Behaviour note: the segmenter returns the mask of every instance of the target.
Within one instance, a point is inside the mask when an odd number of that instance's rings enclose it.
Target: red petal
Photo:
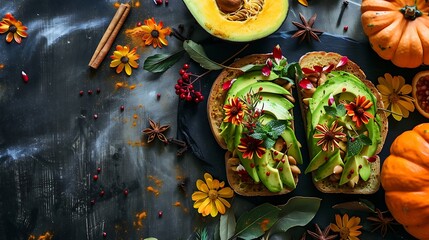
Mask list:
[[[302,68],[302,70],[304,74],[307,74],[318,73],[312,69],[308,68]]]
[[[299,86],[304,89],[312,89],[314,87],[310,80],[306,79],[308,78],[304,78],[299,82]]]
[[[326,73],[329,73],[333,68],[334,70],[334,66],[335,65],[331,64],[322,68],[324,69],[322,71]]]
[[[335,100],[332,94],[331,94],[328,100],[328,105],[331,106],[333,105],[331,104],[333,104]]]
[[[227,81],[224,83],[223,83],[222,87],[224,91],[226,91],[230,89],[232,85],[235,81],[237,79],[233,79],[228,81]]]
[[[283,56],[282,57],[282,52],[280,46],[278,45],[276,45],[273,50],[273,56],[274,58],[277,63],[281,60]]]
[[[269,76],[271,72],[271,70],[268,66],[264,66],[262,69],[262,74],[265,76]]]
[[[323,67],[319,66],[315,66],[313,67],[316,72],[321,73],[323,71]]]
[[[346,65],[348,62],[348,57],[344,56],[343,56],[338,63],[336,67],[340,67]]]
[[[373,156],[369,157],[365,157],[368,161],[368,162],[372,163],[376,161],[377,160],[376,156]]]

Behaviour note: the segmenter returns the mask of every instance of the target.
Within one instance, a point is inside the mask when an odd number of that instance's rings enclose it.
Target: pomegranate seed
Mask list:
[[[83,96],[84,95],[84,91],[82,89],[79,93],[80,96]]]
[[[102,234],[105,239],[107,237],[107,233],[106,232],[102,232],[104,233]]]
[[[98,114],[94,114],[93,116],[94,120],[97,120],[98,118]]]
[[[93,91],[91,90],[89,90],[87,91],[88,95],[92,95]]]
[[[161,218],[163,215],[163,211],[159,211],[158,213],[158,217]]]
[[[93,178],[94,181],[97,181],[98,179],[98,175],[94,175]]]
[[[97,88],[96,91],[97,94],[100,94],[101,90],[100,88]]]
[[[346,33],[346,30],[347,32],[349,27],[347,25],[346,26],[345,25],[343,29]]]
[[[105,191],[103,190],[102,190],[99,192],[99,196],[102,197],[105,195]]]
[[[123,193],[125,195],[123,196],[128,196],[129,193],[128,189],[124,189]]]
[[[251,163],[250,166],[252,168],[256,167],[255,166],[254,163]]]
[[[91,205],[95,205],[95,203],[96,203],[94,199],[93,198],[90,202]]]
[[[282,170],[283,172],[283,168],[281,167],[277,169],[281,172]]]
[[[138,21],[140,22],[137,22],[136,26],[140,27],[141,25],[142,27],[142,22]]]
[[[163,0],[154,0],[155,5],[161,5],[163,2]]]
[[[274,151],[274,155],[277,156],[278,154],[278,152],[276,151]]]
[[[28,75],[23,71],[21,73],[22,78],[24,82],[24,83],[28,83],[29,79]]]
[[[185,70],[189,69],[189,64],[184,64],[183,67],[184,71]]]
[[[342,92],[346,92],[346,88],[342,88]]]
[[[266,172],[266,176],[270,176],[270,172]]]
[[[125,109],[125,106],[123,105],[120,106],[120,110],[122,113]]]
[[[101,167],[98,167],[97,170],[98,173],[102,172],[101,171]]]
[[[166,7],[167,5],[168,7],[169,0],[165,0]]]

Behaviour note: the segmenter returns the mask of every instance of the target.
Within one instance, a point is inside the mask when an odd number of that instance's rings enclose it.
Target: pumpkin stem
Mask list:
[[[402,8],[401,7],[400,12],[403,13],[405,18],[409,20],[414,20],[418,17],[422,16],[422,12],[421,11],[417,9],[416,5],[412,6],[404,5],[406,6]]]

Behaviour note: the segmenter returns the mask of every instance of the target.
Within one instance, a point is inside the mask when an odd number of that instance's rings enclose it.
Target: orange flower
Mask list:
[[[229,98],[229,104],[224,105],[223,109],[225,110],[225,115],[224,122],[230,122],[235,125],[238,125],[242,123],[244,115],[244,111],[246,108],[246,106],[242,104],[238,97],[231,97],[233,98]]]
[[[142,40],[144,41],[145,45],[151,45],[155,48],[157,47],[162,48],[162,45],[168,46],[168,42],[165,37],[171,35],[171,30],[169,27],[163,28],[163,22],[161,21],[157,24],[154,18],[152,18],[144,21],[145,24],[140,27],[143,32]]]
[[[15,19],[11,13],[7,13],[4,18],[0,21],[0,34],[2,34],[7,33],[6,38],[6,42],[10,42],[14,39],[19,45],[23,39],[21,38],[25,38],[29,35],[26,33],[27,27],[23,25],[21,21]]]
[[[224,198],[233,198],[234,193],[230,187],[225,187],[225,182],[215,179],[208,173],[204,174],[205,181],[198,179],[196,185],[199,191],[195,191],[192,195],[192,200],[196,202],[192,205],[204,216],[208,216],[209,214],[213,217],[217,216],[218,213],[223,214],[226,212],[226,208],[231,207],[230,203]]]
[[[116,48],[116,52],[115,50],[112,56],[111,54],[111,59],[113,59],[110,64],[110,67],[115,68],[116,68],[116,73],[120,73],[125,67],[125,71],[127,75],[131,75],[132,73],[132,68],[138,68],[138,63],[136,62],[139,58],[140,56],[136,53],[137,47],[133,48],[130,52],[130,50],[129,46],[125,46],[117,45]]]
[[[359,225],[360,221],[360,217],[353,217],[349,218],[348,214],[344,214],[342,219],[340,215],[336,214],[335,216],[336,222],[336,224],[331,223],[330,226],[332,230],[332,231],[336,232],[340,234],[340,239],[343,240],[359,240],[358,236],[362,233],[358,230],[363,226]]]
[[[362,123],[366,124],[370,121],[368,120],[375,117],[371,114],[372,113],[366,112],[373,104],[370,100],[363,96],[358,95],[355,100],[355,102],[350,102],[349,104],[345,104],[345,107],[347,111],[347,115],[352,117],[352,121],[356,122],[357,129],[358,127],[359,129],[362,124]]]
[[[242,152],[243,153],[242,157],[244,158],[253,159],[253,155],[256,154],[260,159],[266,150],[262,145],[263,144],[263,140],[256,139],[249,136],[240,139],[240,143],[237,147],[238,151]]]

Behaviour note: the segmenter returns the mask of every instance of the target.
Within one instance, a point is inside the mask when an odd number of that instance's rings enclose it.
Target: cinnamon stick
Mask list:
[[[118,34],[120,29],[124,23],[129,13],[131,8],[129,4],[120,4],[118,9],[105,32],[96,49],[88,65],[92,68],[97,69],[109,51],[115,39]]]

